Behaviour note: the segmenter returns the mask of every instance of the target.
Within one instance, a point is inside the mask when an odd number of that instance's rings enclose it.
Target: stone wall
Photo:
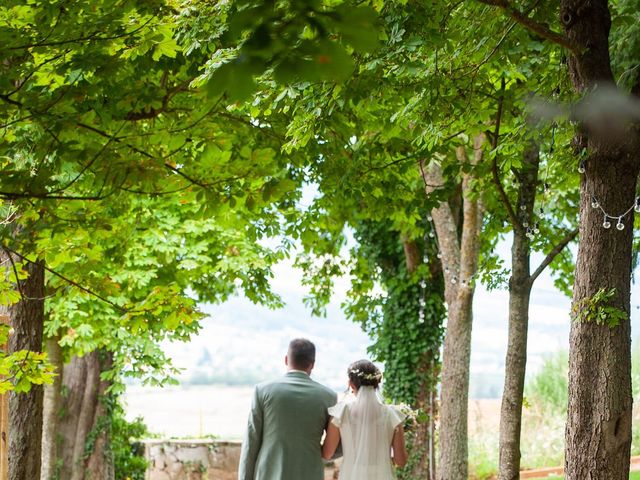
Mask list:
[[[145,450],[145,456],[149,464],[146,474],[146,480],[236,480],[241,448],[240,442],[221,441],[196,439],[192,440],[153,440],[144,440]],[[327,464],[325,480],[331,480],[337,477],[333,464]]]
[[[237,480],[237,470],[240,454],[240,442],[235,442],[208,440],[146,440],[145,445],[145,456],[149,464],[146,475],[146,480]]]

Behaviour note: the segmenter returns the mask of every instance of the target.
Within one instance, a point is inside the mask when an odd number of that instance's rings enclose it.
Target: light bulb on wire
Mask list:
[[[580,174],[584,174],[586,171],[586,169],[584,160],[580,160],[578,166],[578,171]]]

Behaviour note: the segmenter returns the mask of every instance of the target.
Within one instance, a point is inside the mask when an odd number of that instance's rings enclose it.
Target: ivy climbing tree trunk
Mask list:
[[[63,358],[62,349],[59,344],[59,337],[46,338],[45,344],[50,363],[55,366],[57,376],[51,385],[46,385],[44,389],[43,422],[42,451],[42,457],[41,480],[50,480],[55,477],[56,470],[57,450],[57,434],[59,426],[59,420],[62,407]]]
[[[431,211],[436,231],[444,273],[445,287],[445,298],[448,308],[448,316],[445,334],[442,368],[440,414],[440,456],[438,478],[442,480],[464,479],[468,477],[468,401],[474,279],[477,269],[482,221],[482,210],[477,195],[472,194],[472,176],[465,172],[462,183],[462,223],[460,235],[458,235],[458,225],[449,202],[442,202]],[[439,165],[433,164],[422,171],[428,196],[445,184]],[[479,163],[482,157],[484,134],[474,138],[473,164]],[[456,151],[458,160],[463,163],[470,163],[465,147],[458,147]]]
[[[575,315],[587,308],[601,309],[608,308],[624,313],[624,319],[614,326],[596,323],[595,319],[588,315],[581,321],[572,321],[570,337],[568,416],[566,430],[565,468],[568,480],[627,480],[629,473],[632,403],[630,365],[630,289],[633,228],[633,212],[623,220],[626,228],[618,230],[613,219],[611,229],[603,228],[603,213],[590,205],[594,196],[605,211],[613,215],[622,215],[634,202],[640,165],[640,136],[637,124],[620,117],[621,112],[612,120],[601,111],[591,110],[580,126],[574,143],[579,154],[586,153],[581,181],[580,222],[580,236],[572,310]],[[607,0],[562,0],[560,15],[567,36],[576,49],[567,61],[575,90],[580,93],[609,90],[618,96],[610,63],[608,38],[611,22]],[[594,305],[594,296],[600,291],[613,292],[612,297],[598,305]]]
[[[80,357],[73,357],[70,363],[64,366],[63,383],[65,392],[62,409],[64,413],[60,421],[59,435],[61,439],[57,456],[61,464],[60,476],[61,480],[114,480],[113,463],[108,447],[108,429],[105,429],[105,409],[101,399],[109,385],[106,381],[100,379],[100,374],[110,367],[110,354],[100,351],[95,351]]]
[[[28,393],[9,393],[9,448],[8,452],[9,462],[8,480],[40,479],[41,457],[43,387],[34,384]],[[7,314],[10,318],[10,323],[14,330],[14,334],[10,336],[8,352],[12,353],[22,350],[42,352],[44,316],[44,266],[41,262],[25,264],[28,275],[27,278],[19,282],[18,287],[21,297],[19,302],[9,307],[0,307],[0,314]],[[0,264],[10,265],[19,260],[4,250],[0,250]]]
[[[432,434],[431,426],[434,421],[437,412],[432,402],[432,394],[436,389],[439,373],[439,364],[438,349],[424,352],[417,367],[419,383],[417,396],[414,400],[414,406],[420,411],[425,413],[428,418],[426,422],[419,422],[414,432],[410,443],[412,460],[415,464],[411,473],[412,477],[428,480],[436,480],[433,474],[435,470],[435,460],[432,455],[435,448],[435,439]],[[423,264],[423,256],[417,242],[403,238],[402,241],[407,270],[410,274],[414,274],[419,266]],[[431,278],[439,278],[441,274],[438,262],[434,262],[435,258],[429,260],[429,267]],[[423,314],[425,314],[423,305]]]

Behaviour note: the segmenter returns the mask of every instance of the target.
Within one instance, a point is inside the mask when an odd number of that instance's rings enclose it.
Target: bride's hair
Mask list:
[[[350,380],[354,387],[358,389],[362,386],[370,386],[377,388],[382,378],[382,374],[378,368],[369,360],[364,359],[355,362],[350,365],[347,372]]]

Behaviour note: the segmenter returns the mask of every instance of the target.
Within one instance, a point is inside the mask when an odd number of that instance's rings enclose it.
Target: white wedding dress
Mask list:
[[[340,471],[339,480],[393,480],[395,477],[391,459],[391,445],[395,430],[404,420],[405,416],[399,411],[398,407],[382,404],[378,398],[376,391],[373,387],[360,387],[354,402],[340,402],[328,410],[332,417],[331,421],[340,431],[343,455],[343,459]]]

